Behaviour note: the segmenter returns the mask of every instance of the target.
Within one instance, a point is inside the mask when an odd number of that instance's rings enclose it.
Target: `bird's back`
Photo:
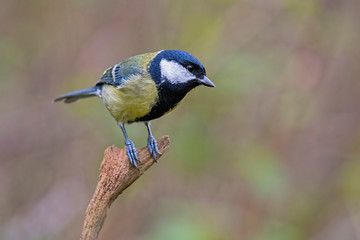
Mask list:
[[[113,85],[117,87],[121,86],[124,80],[128,79],[134,75],[139,75],[147,73],[147,69],[150,61],[157,55],[157,52],[153,53],[150,53],[138,55],[129,58],[124,61],[117,64],[105,70],[103,74],[99,80],[95,85],[108,84]]]

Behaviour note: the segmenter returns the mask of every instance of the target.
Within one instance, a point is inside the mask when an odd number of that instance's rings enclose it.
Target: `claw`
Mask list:
[[[138,166],[136,161],[138,161],[140,162],[138,157],[134,143],[130,140],[129,139],[125,141],[127,154],[129,158],[130,164],[134,166],[138,169]]]
[[[130,164],[138,169],[139,169],[137,164],[136,161],[140,161],[138,157],[134,143],[128,138],[124,125],[124,123],[120,122],[118,122],[118,124],[122,130],[125,138],[125,141],[126,149]]]
[[[159,151],[156,140],[153,136],[150,135],[148,138],[148,140],[147,145],[150,152],[155,160],[156,162],[157,158],[157,154],[161,155],[162,153]]]

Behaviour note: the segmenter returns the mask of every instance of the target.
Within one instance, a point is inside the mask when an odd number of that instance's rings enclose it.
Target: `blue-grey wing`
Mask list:
[[[135,75],[143,75],[145,70],[142,67],[138,65],[133,62],[125,61],[125,62],[118,64],[115,65],[106,70],[105,71],[102,76],[96,84],[96,85],[100,85],[105,84],[112,85],[116,87],[120,87],[124,82],[132,76]]]

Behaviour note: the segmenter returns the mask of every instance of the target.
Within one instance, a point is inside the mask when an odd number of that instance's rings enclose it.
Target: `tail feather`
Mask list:
[[[54,98],[54,102],[64,100],[65,103],[71,103],[76,101],[82,98],[85,98],[95,96],[101,97],[101,87],[99,86],[93,86],[95,87],[83,89],[65,94],[55,99]]]

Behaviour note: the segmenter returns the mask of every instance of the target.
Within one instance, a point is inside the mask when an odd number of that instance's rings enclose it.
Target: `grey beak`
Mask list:
[[[215,87],[214,83],[212,83],[205,75],[204,77],[200,79],[200,78],[197,79],[199,82],[200,83],[203,85],[210,87]]]

